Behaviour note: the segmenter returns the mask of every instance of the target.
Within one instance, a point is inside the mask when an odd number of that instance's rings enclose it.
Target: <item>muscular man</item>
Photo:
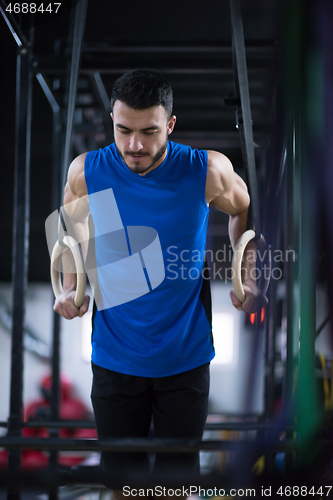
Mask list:
[[[164,438],[201,438],[206,420],[209,384],[209,364],[214,356],[211,328],[209,282],[203,275],[204,256],[209,205],[230,215],[229,233],[233,247],[246,228],[249,200],[247,187],[224,155],[214,151],[201,151],[168,141],[177,120],[172,113],[172,90],[168,81],[158,73],[138,69],[121,77],[115,84],[111,99],[111,107],[115,142],[106,148],[80,155],[70,165],[63,204],[77,201],[77,209],[68,211],[73,220],[72,235],[80,241],[88,240],[88,216],[90,212],[95,225],[99,227],[102,219],[113,216],[98,209],[91,201],[94,194],[111,188],[124,227],[150,227],[157,231],[165,265],[165,277],[158,287],[150,287],[148,293],[114,307],[95,308],[92,339],[92,358],[93,378],[92,399],[99,438],[147,436],[153,417],[155,437]],[[90,298],[86,296],[81,308],[74,307],[75,274],[65,274],[62,295],[57,298],[54,309],[68,320],[87,313]],[[254,263],[244,257],[244,289],[247,297],[242,304],[231,291],[231,301],[236,308],[251,313],[267,302],[246,272]],[[132,466],[145,469],[147,465],[146,454],[102,453],[102,465],[105,473]],[[198,471],[198,454],[161,454],[155,458],[155,470],[165,470],[169,467]],[[102,296],[107,293],[108,284],[100,267],[97,273]],[[96,256],[100,245],[106,245],[95,238]]]

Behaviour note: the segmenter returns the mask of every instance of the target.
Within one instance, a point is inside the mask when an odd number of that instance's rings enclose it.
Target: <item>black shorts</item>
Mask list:
[[[127,375],[105,369],[92,363],[93,377],[93,384],[91,397],[95,415],[96,426],[99,439],[126,437],[148,437],[153,419],[154,437],[159,438],[202,438],[208,410],[209,376],[209,363],[197,368],[175,375],[158,378],[151,378]],[[103,452],[101,461],[102,473],[107,476],[108,471],[124,471],[124,467],[144,471],[149,471],[149,461],[146,453],[127,453]],[[189,472],[199,472],[199,454],[195,453],[157,453],[154,462],[154,471],[164,473],[170,470],[185,470]]]

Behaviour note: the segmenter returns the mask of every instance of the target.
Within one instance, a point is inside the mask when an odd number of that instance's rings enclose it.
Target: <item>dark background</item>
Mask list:
[[[163,72],[174,87],[174,111],[177,116],[176,130],[170,139],[204,149],[215,149],[224,153],[231,159],[237,172],[244,177],[238,132],[235,126],[235,107],[224,107],[223,100],[233,89],[230,14],[228,0],[204,0],[158,2],[149,0],[120,2],[108,0],[89,0],[74,130],[72,156],[87,150],[105,146],[112,141],[112,132],[106,110],[94,89],[93,73],[99,73],[109,97],[114,81],[126,70],[143,67]],[[270,170],[278,168],[280,158],[275,153],[279,148],[280,101],[281,97],[284,32],[284,13],[282,0],[242,0],[242,10],[247,54],[253,124],[259,178],[269,179]],[[30,246],[29,281],[49,281],[49,262],[44,229],[45,220],[52,210],[52,111],[35,76],[33,90],[30,197]],[[0,274],[0,281],[11,281],[11,271],[15,129],[16,43],[0,15],[1,79],[0,108],[1,123]],[[62,107],[63,136],[66,124],[66,65],[71,60],[67,37],[70,32],[71,14],[67,14],[35,27],[33,53],[39,69]],[[227,244],[227,216],[211,210],[208,242],[211,247]]]

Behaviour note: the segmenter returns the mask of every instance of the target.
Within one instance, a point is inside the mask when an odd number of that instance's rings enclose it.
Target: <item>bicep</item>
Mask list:
[[[229,215],[235,215],[243,212],[249,207],[250,200],[247,188],[245,183],[234,171],[232,178],[230,179],[227,187],[221,194],[211,201],[211,205],[228,214]]]

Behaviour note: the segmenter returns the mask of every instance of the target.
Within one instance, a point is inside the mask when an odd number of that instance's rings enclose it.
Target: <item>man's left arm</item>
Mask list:
[[[250,203],[250,199],[245,182],[236,174],[230,161],[227,157],[220,153],[213,151],[208,151],[208,167],[206,185],[206,202],[229,215],[229,235],[232,247],[234,248],[240,236],[246,231],[247,227],[248,208]],[[256,273],[251,273],[251,271],[256,265],[256,244],[252,240],[247,246],[244,255],[242,266],[242,281],[246,297],[243,303],[237,299],[233,290],[230,293],[232,303],[238,310],[242,310],[248,313],[252,313],[258,310],[267,303],[267,298],[264,296],[256,285],[255,277]]]

